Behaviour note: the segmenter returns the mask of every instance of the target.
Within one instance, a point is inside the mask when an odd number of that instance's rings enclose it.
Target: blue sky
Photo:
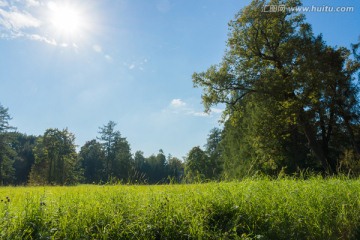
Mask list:
[[[17,127],[20,132],[37,135],[43,134],[47,128],[57,128],[61,129],[66,127],[76,135],[76,144],[82,146],[86,141],[96,138],[99,127],[112,120],[118,123],[117,128],[128,140],[133,151],[142,150],[147,156],[163,149],[165,153],[181,158],[194,146],[203,146],[211,128],[220,126],[218,122],[221,116],[222,106],[215,107],[210,115],[204,114],[201,102],[201,89],[193,89],[191,77],[192,73],[206,70],[209,66],[220,62],[225,49],[228,30],[227,24],[241,8],[251,1],[236,0],[75,0],[0,0],[0,103],[8,109],[13,119],[10,124]],[[355,11],[348,13],[307,13],[307,19],[312,24],[315,33],[322,33],[325,39],[330,45],[347,46],[357,41],[359,36],[360,5],[359,1],[320,0],[314,1],[304,1],[304,6],[353,6]]]

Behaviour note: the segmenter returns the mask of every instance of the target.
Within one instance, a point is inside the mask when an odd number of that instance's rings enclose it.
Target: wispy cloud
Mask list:
[[[7,7],[8,5],[8,3],[4,1],[0,0],[0,7]]]
[[[74,46],[75,43],[62,39],[51,27],[51,22],[47,13],[51,10],[51,7],[56,7],[56,3],[50,0],[0,0],[0,39],[5,39],[9,40],[13,39],[20,38],[41,42],[55,46],[64,47],[72,47],[77,50],[77,46]]]
[[[102,53],[102,47],[100,45],[96,44],[93,45],[93,50],[98,53]]]
[[[193,116],[198,117],[210,117],[214,115],[218,115],[222,114],[223,110],[221,109],[215,108],[211,108],[211,109],[210,113],[205,113],[207,112],[197,110],[196,108],[188,104],[183,100],[179,98],[175,98],[170,101],[169,106],[163,111],[168,112],[170,112],[174,114],[180,114]]]
[[[39,29],[44,25],[42,20],[40,18],[29,12],[30,8],[40,7],[41,5],[40,1],[34,0],[15,1],[5,0],[0,0],[0,38],[7,39],[24,38],[35,41],[38,41],[53,45],[58,45],[56,41],[40,33]]]
[[[113,62],[113,59],[109,54],[105,53],[101,45],[99,44],[93,44],[92,46],[92,50],[97,53],[103,55],[104,58],[109,62]]]
[[[145,69],[145,66],[148,62],[149,61],[148,58],[140,58],[140,59],[130,62],[132,63],[124,62],[123,65],[130,70],[134,70],[136,69],[142,71],[146,70]]]
[[[224,111],[224,109],[214,108],[209,109],[211,110],[211,112],[218,114],[222,114]]]
[[[35,7],[40,5],[40,2],[35,0],[26,0],[26,5],[29,7]]]
[[[131,70],[135,68],[137,66],[133,63],[131,64],[130,64],[128,68]]]
[[[21,12],[16,9],[7,11],[0,9],[0,25],[4,28],[9,30],[10,31],[14,31],[16,32],[26,28],[36,28],[40,26],[41,25],[41,21],[33,16],[27,12]]]
[[[110,55],[106,54],[105,57],[106,60],[110,62],[114,61],[113,60],[113,59]]]
[[[44,42],[48,44],[55,45],[57,45],[57,42],[53,39],[49,39],[45,37],[35,34],[28,34],[26,35],[28,39],[34,40]],[[60,44],[62,45],[60,46],[67,47],[67,44],[63,43],[64,44]]]

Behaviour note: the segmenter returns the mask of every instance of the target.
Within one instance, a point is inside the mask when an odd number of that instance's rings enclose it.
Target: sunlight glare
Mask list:
[[[73,37],[79,35],[79,33],[84,27],[85,22],[79,11],[75,6],[67,5],[60,6],[57,4],[51,4],[49,7],[51,11],[51,22],[55,30],[56,31],[63,37]]]

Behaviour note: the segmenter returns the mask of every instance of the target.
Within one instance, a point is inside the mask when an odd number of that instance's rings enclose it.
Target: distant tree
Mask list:
[[[80,152],[79,153],[79,159],[82,170],[83,168],[84,174],[84,179],[85,183],[100,183],[100,182],[105,180],[104,178],[104,174],[105,152],[104,152],[101,144],[94,139],[85,143],[81,148]]]
[[[117,140],[121,137],[121,135],[119,131],[115,131],[116,123],[110,120],[107,124],[102,127],[100,127],[100,132],[99,130],[100,137],[97,138],[99,139],[101,143],[105,152],[105,156],[104,173],[108,181],[111,177],[113,173],[113,162],[115,158],[115,144]]]
[[[146,162],[146,158],[144,156],[144,152],[140,151],[136,151],[134,155],[134,162],[132,176],[133,182],[139,183],[143,183],[148,181],[148,179],[146,175],[146,171],[148,166]]]
[[[35,156],[33,150],[35,146],[37,138],[36,136],[28,135],[21,133],[15,132],[11,134],[11,147],[16,153],[14,160],[14,164],[13,164],[15,171],[15,178],[14,183],[17,185],[22,185],[27,184],[29,180],[29,176],[31,168],[35,161]]]
[[[12,183],[14,179],[14,175],[15,171],[13,166],[14,158],[16,154],[14,150],[10,147],[11,139],[11,135],[8,134],[10,130],[14,130],[14,127],[10,126],[9,122],[11,118],[6,107],[5,109],[0,103],[0,185],[6,185]]]
[[[130,175],[132,172],[133,166],[133,162],[130,145],[126,139],[127,138],[124,138],[120,137],[116,139],[114,147],[115,155],[114,154],[113,166],[114,176],[118,179],[125,181],[131,180],[130,179]]]
[[[179,159],[170,155],[169,155],[167,160],[168,178],[169,178],[177,183],[180,183],[182,180],[184,173],[184,166],[183,162]]]
[[[134,166],[137,171],[143,171],[144,165],[145,165],[145,161],[144,152],[140,151],[136,151],[134,155]]]
[[[103,147],[105,154],[104,171],[106,180],[109,180],[113,178],[116,178],[120,180],[127,180],[129,174],[132,170],[132,158],[130,146],[126,138],[122,138],[120,132],[115,130],[116,123],[110,120],[107,124],[100,128],[99,132],[100,136],[99,139]]]
[[[188,154],[188,155],[185,162],[185,174],[186,180],[191,182],[196,181],[202,181],[206,180],[211,179],[212,175],[211,172],[211,168],[209,162],[209,158],[206,153],[206,152],[202,150],[199,146],[195,146],[197,147],[192,148]]]
[[[165,178],[167,177],[166,172],[166,158],[162,150],[159,150],[159,153],[156,155],[153,154],[145,159],[144,173],[148,183],[154,184],[157,183],[164,182],[168,179]]]
[[[222,138],[221,134],[222,134],[221,130],[218,128],[213,128],[208,136],[206,145],[205,146],[205,151],[209,158],[208,169],[209,167],[210,173],[209,171],[208,176],[212,179],[218,179],[222,173],[223,167],[223,163],[221,149],[220,143],[221,143]]]
[[[35,161],[30,174],[30,182],[33,184],[57,184],[61,185],[68,184],[76,184],[79,180],[79,165],[74,143],[75,139],[74,135],[66,129],[61,131],[57,129],[47,129],[42,137],[39,138],[34,149],[35,155]]]

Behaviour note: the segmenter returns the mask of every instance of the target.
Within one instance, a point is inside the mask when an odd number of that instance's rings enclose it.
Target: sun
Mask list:
[[[50,20],[51,24],[55,31],[60,37],[67,38],[71,37],[72,38],[80,36],[85,27],[86,22],[82,13],[78,7],[71,5],[67,4],[61,5],[54,3],[49,4],[50,14]]]
[[[52,21],[53,25],[59,30],[63,32],[72,33],[74,33],[77,29],[78,31],[81,24],[81,20],[78,13],[73,9],[65,7],[63,8],[59,8],[56,12],[55,10],[54,15]]]

